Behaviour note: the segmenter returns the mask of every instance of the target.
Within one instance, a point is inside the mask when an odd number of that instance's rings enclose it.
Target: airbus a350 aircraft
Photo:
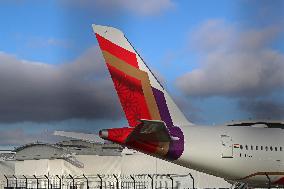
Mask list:
[[[93,25],[93,28],[107,66],[109,71],[129,125],[128,127],[108,129],[100,131],[100,136],[105,139],[142,152],[156,157],[161,158],[182,166],[223,178],[232,183],[245,183],[252,187],[268,187],[284,185],[284,134],[281,128],[284,124],[280,122],[246,122],[220,126],[209,127],[194,125],[188,121],[169,95],[121,31],[115,28],[105,26]]]

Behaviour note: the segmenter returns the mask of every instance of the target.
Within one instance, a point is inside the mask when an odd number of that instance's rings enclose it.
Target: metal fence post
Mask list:
[[[269,182],[268,185],[269,183],[268,188],[269,189],[271,188],[271,180],[268,174],[266,172],[265,175],[267,178]]]
[[[170,174],[167,175],[171,180],[172,189],[174,189],[174,181]]]
[[[132,178],[134,186],[134,189],[135,189],[135,178],[131,175],[129,176]]]
[[[44,175],[48,182],[47,183],[47,188],[49,189],[49,185],[50,183],[49,182],[49,178],[45,175]]]
[[[87,183],[87,189],[89,189],[89,186],[88,179],[83,173],[83,177],[86,179]]]
[[[103,187],[102,184],[103,180],[102,182],[102,178],[98,173],[97,175],[100,179],[100,189],[104,188]]]
[[[36,186],[37,189],[39,188],[39,184],[38,179],[36,176],[37,175],[33,175],[36,180],[36,184],[37,188]]]
[[[195,182],[194,179],[194,178],[190,172],[189,174],[193,182],[193,188],[194,189],[195,189],[195,184],[194,181]]]
[[[154,183],[153,178],[149,173],[148,176],[151,180],[151,188],[154,189]]]
[[[25,179],[25,188],[27,189],[28,187],[27,178],[24,174],[23,176]]]
[[[117,177],[114,173],[113,176],[115,177],[116,181],[116,185],[117,189],[119,189],[119,182]]]
[[[74,179],[70,173],[69,176],[72,180],[72,185],[73,189],[75,189],[75,183]]]
[[[6,175],[4,175],[4,176],[6,180],[6,186],[8,189],[9,184],[8,181],[9,181]]]
[[[62,184],[61,179],[58,174],[57,176],[56,174],[56,176],[59,180],[59,184],[60,188],[61,189]]]
[[[18,188],[18,185],[17,178],[14,174],[13,177],[15,178],[16,182],[16,188]]]

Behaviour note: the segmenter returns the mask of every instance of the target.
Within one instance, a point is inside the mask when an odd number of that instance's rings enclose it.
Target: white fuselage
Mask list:
[[[284,167],[283,163],[284,159],[284,133],[282,129],[276,128],[236,127],[221,126],[215,127],[190,126],[186,127],[182,127],[185,139],[184,154],[174,163],[193,169],[220,177],[224,178],[229,181],[236,182],[236,181],[248,183],[251,186],[268,186],[269,180],[270,178],[272,184],[284,177]]]

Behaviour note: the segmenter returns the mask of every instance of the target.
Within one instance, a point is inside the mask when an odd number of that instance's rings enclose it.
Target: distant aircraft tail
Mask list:
[[[133,143],[137,143],[137,139],[142,140],[146,137],[145,132],[142,138],[138,136],[145,127],[152,132],[154,132],[153,125],[158,125],[165,128],[159,130],[159,134],[166,135],[168,131],[168,140],[169,146],[174,144],[183,143],[183,135],[178,126],[187,125],[191,125],[166,91],[129,42],[121,31],[115,28],[105,26],[93,25],[93,28],[106,63],[122,106],[129,124],[130,128],[112,129],[114,130],[101,131],[101,136],[108,139],[122,144],[131,143],[132,147],[137,149],[141,149],[141,144],[137,144],[133,147]],[[146,148],[142,150],[152,154],[156,149],[158,141],[152,142],[148,140],[142,145]],[[175,160],[179,156],[180,152],[178,154],[169,156]],[[183,151],[183,147],[181,148],[177,148],[174,150]],[[171,149],[169,148],[167,153],[171,153]],[[164,151],[163,153],[159,155],[165,155]],[[151,147],[151,152],[148,151]],[[158,140],[158,137],[154,140]],[[165,141],[163,141],[164,146]]]

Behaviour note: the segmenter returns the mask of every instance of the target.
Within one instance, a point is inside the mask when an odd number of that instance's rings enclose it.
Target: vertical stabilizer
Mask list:
[[[103,55],[110,73],[116,90],[130,127],[103,130],[99,133],[102,138],[116,142],[151,155],[157,156],[173,160],[179,158],[182,154],[184,150],[184,136],[180,126],[191,125],[166,91],[129,42],[121,31],[112,27],[93,25],[93,28]]]
[[[92,25],[97,38],[115,87],[125,114],[130,126],[134,127],[138,125],[140,119],[153,120],[160,120],[164,121],[167,127],[187,125],[192,125],[187,120],[184,115],[176,105],[172,99],[135,50],[121,31],[115,28],[97,25]]]

